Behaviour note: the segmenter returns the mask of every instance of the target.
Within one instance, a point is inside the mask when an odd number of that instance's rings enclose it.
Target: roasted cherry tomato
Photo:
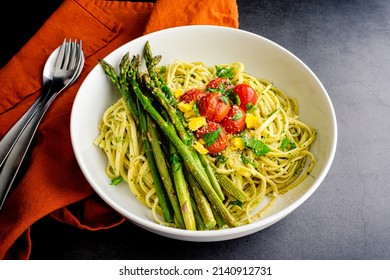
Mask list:
[[[234,134],[241,132],[245,127],[246,126],[245,119],[246,114],[244,109],[236,105],[233,105],[228,114],[220,123],[220,125],[224,128],[227,133]]]
[[[222,127],[217,123],[209,121],[208,121],[206,125],[198,129],[196,133],[196,137],[197,136],[199,140],[200,138],[204,140],[206,149],[207,149],[210,154],[214,154],[218,153],[222,151],[226,148],[227,144],[227,137],[226,132],[223,127]]]
[[[222,89],[224,89],[221,91],[225,91],[229,89],[234,87],[234,85],[232,83],[228,82],[228,80],[224,78],[215,78],[208,83],[206,87],[206,91],[220,90],[221,88],[221,84],[223,85]]]
[[[182,102],[189,103],[192,101],[198,101],[204,96],[207,94],[206,92],[199,89],[195,89],[195,88],[187,91],[182,95],[179,97],[179,101]]]
[[[239,106],[245,110],[245,112],[248,108],[247,109],[247,104],[251,102],[253,104],[255,103],[257,96],[256,91],[250,86],[246,84],[237,84],[233,89],[234,93],[237,94],[240,100],[240,102]]]
[[[204,96],[199,100],[199,112],[202,116],[206,117],[206,119],[210,121],[219,122],[223,120],[229,112],[231,106],[229,101],[226,97],[219,93],[215,92],[211,92]]]

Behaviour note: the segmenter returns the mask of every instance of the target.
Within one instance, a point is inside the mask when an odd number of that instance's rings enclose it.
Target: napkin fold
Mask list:
[[[33,241],[30,237],[30,226],[40,219],[48,215],[59,221],[87,230],[97,230],[111,228],[126,220],[102,201],[87,182],[79,168],[72,149],[69,130],[70,116],[73,101],[82,82],[98,61],[120,46],[144,34],[176,26],[200,24],[220,25],[238,28],[238,8],[235,0],[158,0],[154,3],[146,2],[71,0],[65,0],[61,5],[16,55],[0,71],[0,140],[40,94],[42,87],[42,73],[44,65],[51,52],[61,44],[64,38],[82,39],[85,58],[84,69],[76,82],[56,99],[48,110],[34,138],[23,175],[18,180],[0,213],[0,259],[29,259]]]

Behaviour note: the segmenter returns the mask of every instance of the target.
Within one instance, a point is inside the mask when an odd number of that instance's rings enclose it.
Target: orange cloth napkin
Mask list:
[[[0,214],[0,259],[29,259],[33,241],[30,237],[30,226],[44,216],[49,215],[58,220],[88,230],[96,230],[110,228],[122,223],[125,219],[105,204],[94,192],[85,179],[77,163],[71,145],[69,127],[72,104],[78,89],[85,78],[98,61],[123,44],[144,34],[170,27],[197,24],[206,24],[238,27],[238,8],[235,0],[159,0],[154,3],[142,2],[71,0],[65,0],[62,4],[20,51],[0,71],[0,139],[35,100],[41,92],[43,66],[51,52],[60,45],[64,38],[77,38],[82,40],[85,57],[85,65],[81,75],[76,82],[56,99],[47,112],[35,136],[25,173],[9,196]]]

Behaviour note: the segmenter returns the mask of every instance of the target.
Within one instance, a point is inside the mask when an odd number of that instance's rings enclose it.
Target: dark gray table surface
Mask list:
[[[390,259],[390,63],[390,0],[345,0],[301,0],[291,1],[285,0],[265,1],[238,0],[240,28],[264,36],[291,51],[313,70],[328,91],[336,112],[338,123],[338,144],[335,158],[329,173],[317,191],[302,205],[288,216],[272,226],[249,236],[229,241],[206,243],[193,243],[168,239],[145,231],[128,222],[112,229],[93,232],[79,230],[49,219],[43,219],[32,226],[32,259],[212,259],[264,259],[268,260],[313,259]],[[9,55],[33,34],[31,33],[15,35],[13,49],[9,50]],[[60,1],[41,1],[52,3],[35,22],[38,27],[41,19],[50,15]],[[154,249],[145,250],[146,242]]]

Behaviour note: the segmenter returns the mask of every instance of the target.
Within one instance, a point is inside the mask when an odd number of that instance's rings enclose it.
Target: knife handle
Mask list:
[[[50,90],[51,81],[43,84],[42,94],[39,97],[30,107],[24,114],[3,137],[0,142],[0,171],[7,157],[15,144],[21,133],[30,120],[36,112],[39,107],[44,101],[48,94]]]
[[[12,148],[9,152],[3,164],[0,168],[0,212],[8,195],[11,189],[13,183],[18,173],[26,155],[36,131],[45,113],[49,106],[55,98],[57,94],[54,94],[49,97],[45,99],[38,105],[36,109],[32,114],[32,115],[24,126],[16,140],[13,144]]]

